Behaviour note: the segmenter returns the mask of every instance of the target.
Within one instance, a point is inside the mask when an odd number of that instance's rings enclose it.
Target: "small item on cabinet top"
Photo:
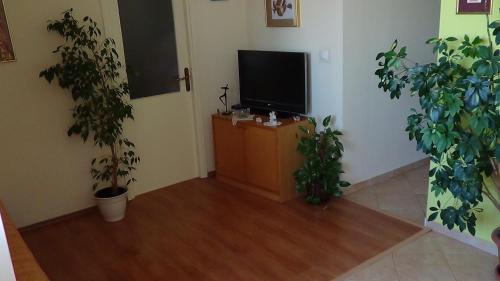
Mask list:
[[[282,122],[278,122],[276,115],[276,112],[273,111],[269,113],[269,122],[265,122],[264,125],[264,126],[273,127],[279,126],[283,123]]]
[[[227,91],[230,89],[229,86],[229,84],[226,84],[226,86],[220,88],[223,90],[224,90],[224,94],[219,97],[219,99],[224,106],[226,111],[222,112],[222,115],[230,115],[231,113],[228,109]]]
[[[300,122],[301,121],[301,117],[299,116],[294,116],[293,119],[295,122]]]
[[[262,123],[263,121],[261,117],[258,117],[254,120],[258,123]]]
[[[236,126],[237,122],[240,121],[250,121],[254,120],[255,115],[250,114],[250,110],[248,109],[242,109],[244,110],[233,111],[232,118],[232,122],[233,126]]]

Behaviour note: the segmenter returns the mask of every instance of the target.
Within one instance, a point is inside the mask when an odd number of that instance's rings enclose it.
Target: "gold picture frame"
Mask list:
[[[299,27],[301,22],[300,0],[265,0],[266,14],[266,21],[267,27]]]

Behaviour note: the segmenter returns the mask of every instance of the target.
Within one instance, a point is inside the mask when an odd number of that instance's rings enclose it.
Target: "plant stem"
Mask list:
[[[118,191],[118,172],[119,160],[117,154],[115,143],[109,145],[111,150],[112,156],[111,158],[112,162],[112,186],[113,194],[116,194]],[[109,89],[106,80],[106,74],[103,67],[97,58],[98,54],[96,49],[90,49],[97,67],[99,73],[101,73],[100,77],[100,81],[103,93],[103,102],[107,104],[107,98]],[[100,121],[102,122],[103,117]]]
[[[112,155],[112,185],[113,193],[117,191],[118,187],[118,174],[117,176],[118,170],[118,160],[115,145],[111,143],[110,147]]]
[[[488,188],[488,186],[486,186],[483,182],[483,192],[482,192],[493,204],[500,212],[500,203],[491,192]]]
[[[493,43],[490,31],[490,21],[489,14],[486,14],[487,23],[487,27],[488,39],[489,44],[492,54],[493,52]]]
[[[493,56],[493,42],[490,31],[490,22],[489,11],[487,11],[488,5],[487,1],[484,1],[484,7],[486,12],[487,30],[489,45]],[[491,3],[490,5],[492,5]]]
[[[402,58],[405,60],[415,65],[419,64],[418,63],[408,58]]]
[[[394,76],[398,77],[403,74],[408,73],[408,67],[407,69],[405,65],[405,70],[403,70],[400,72],[394,75]]]
[[[488,13],[486,14],[487,28],[488,40],[490,48],[491,53],[492,57],[494,53],[493,45],[493,42],[490,29],[490,18]],[[498,175],[498,170],[496,165],[496,161],[492,159],[490,159],[494,170],[494,173],[491,178],[493,182],[494,185],[499,192],[500,194],[500,187],[497,183],[494,176]],[[492,193],[489,191],[487,186],[485,184],[486,193],[487,191],[486,196],[490,199],[500,212],[500,201],[496,200]],[[495,75],[493,75],[490,79],[490,90],[493,94],[494,89],[493,85],[494,85],[493,81],[495,80]],[[486,1],[485,2],[485,11],[487,7]]]

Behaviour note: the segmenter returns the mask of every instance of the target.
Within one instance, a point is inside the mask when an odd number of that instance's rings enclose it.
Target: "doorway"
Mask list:
[[[134,107],[135,120],[127,124],[125,130],[127,137],[136,143],[138,153],[142,160],[135,175],[138,180],[131,188],[132,196],[147,192],[200,176],[198,152],[198,145],[195,121],[195,112],[194,89],[188,91],[186,82],[182,79],[179,83],[178,91],[169,93],[135,99],[131,101]],[[179,78],[183,78],[185,74],[184,69],[191,68],[189,37],[186,0],[172,0],[172,11],[174,19],[177,58]],[[115,38],[121,59],[125,58],[123,44],[118,1],[101,0],[102,14],[106,36]],[[140,1],[146,5],[149,1]]]

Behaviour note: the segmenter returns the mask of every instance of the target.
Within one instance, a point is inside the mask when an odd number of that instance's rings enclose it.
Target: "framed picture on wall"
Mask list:
[[[492,9],[492,4],[493,0],[457,0],[457,14],[487,14],[491,13]]]
[[[15,60],[15,58],[11,39],[8,27],[7,20],[2,0],[0,0],[0,63],[3,62],[10,62]]]
[[[300,0],[265,0],[266,10],[266,21],[268,27],[296,27],[300,26]]]

